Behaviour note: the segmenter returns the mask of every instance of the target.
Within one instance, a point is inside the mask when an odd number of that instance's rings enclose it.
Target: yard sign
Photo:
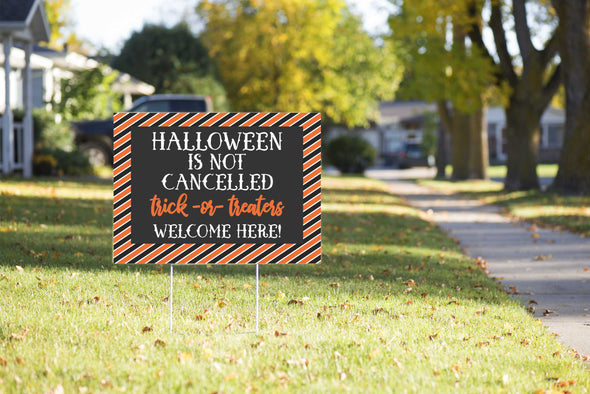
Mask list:
[[[321,116],[317,113],[119,113],[114,116],[114,224],[113,255],[115,264],[216,264],[321,263]]]

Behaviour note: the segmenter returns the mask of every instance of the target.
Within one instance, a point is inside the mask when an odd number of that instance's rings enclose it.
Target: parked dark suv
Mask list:
[[[113,119],[107,119],[107,120],[72,122],[72,128],[75,134],[75,141],[80,150],[89,156],[91,164],[96,165],[108,165],[112,164],[113,144]],[[211,112],[212,108],[211,101],[209,97],[195,95],[171,95],[153,95],[140,98],[134,104],[127,112]]]
[[[424,149],[420,144],[416,143],[404,143],[402,148],[399,154],[398,167],[401,169],[405,169],[418,166],[426,166],[431,167],[435,164],[432,161],[431,157],[429,157]]]

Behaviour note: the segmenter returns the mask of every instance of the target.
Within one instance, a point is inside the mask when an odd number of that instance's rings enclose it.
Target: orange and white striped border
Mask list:
[[[114,115],[114,196],[113,219],[113,256],[115,264],[305,264],[321,262],[321,115],[317,113],[243,113],[118,113]],[[301,127],[303,134],[303,207],[303,242],[299,244],[288,243],[284,244],[269,243],[263,244],[240,243],[204,244],[131,244],[131,181],[132,173],[131,150],[131,134],[130,130],[131,126],[148,127],[192,127]]]

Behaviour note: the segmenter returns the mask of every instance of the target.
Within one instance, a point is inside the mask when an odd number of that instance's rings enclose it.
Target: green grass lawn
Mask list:
[[[537,164],[537,175],[541,178],[553,178],[557,175],[558,166],[557,164]],[[491,178],[504,178],[506,175],[506,165],[494,165],[488,167],[488,176]]]
[[[492,392],[588,392],[590,372],[576,355],[558,343],[548,331],[481,270],[479,265],[464,255],[444,233],[387,191],[383,184],[363,178],[323,178],[323,260],[320,266],[261,266],[260,332],[255,335],[255,268],[226,266],[176,267],[174,278],[174,335],[168,332],[169,271],[159,266],[127,267],[113,266],[111,257],[112,189],[109,183],[99,182],[1,180],[0,185],[0,357],[0,393],[43,393],[63,386],[66,393],[89,392],[343,392],[413,392],[417,393]]]
[[[537,175],[542,178],[553,178],[557,175],[558,166],[557,164],[537,164]],[[505,165],[490,165],[488,168],[488,178],[505,178],[507,170]],[[451,176],[449,175],[452,174],[452,165],[447,165],[445,169],[447,176]]]
[[[590,195],[562,195],[549,191],[528,191],[512,192],[504,191],[502,183],[491,181],[482,181],[476,180],[458,181],[422,179],[416,181],[420,184],[450,192],[462,193],[468,196],[480,199],[485,202],[502,206],[507,214],[533,222],[537,225],[569,230],[580,234],[586,237],[590,237]]]

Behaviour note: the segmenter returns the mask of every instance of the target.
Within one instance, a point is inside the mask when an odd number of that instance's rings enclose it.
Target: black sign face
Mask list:
[[[203,244],[210,243],[299,244],[303,242],[303,132],[302,127],[165,127],[159,126],[141,127],[137,125],[129,128],[131,139],[131,167],[133,175],[131,179],[131,243],[136,244]]]
[[[321,260],[321,113],[149,113],[115,113],[113,120],[113,258],[114,264],[319,264]]]

